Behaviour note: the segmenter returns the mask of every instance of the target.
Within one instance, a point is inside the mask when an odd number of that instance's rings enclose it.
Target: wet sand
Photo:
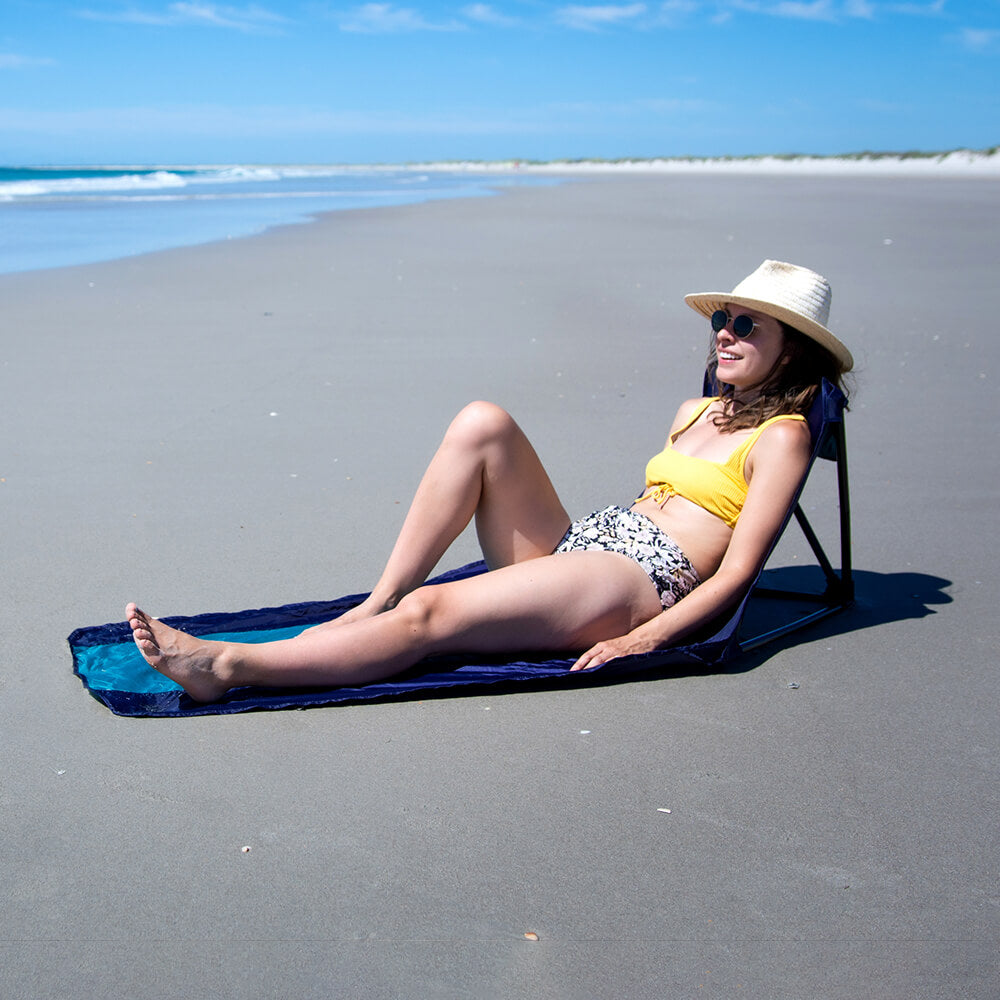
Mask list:
[[[0,995],[47,997],[649,997],[994,997],[1000,919],[996,886],[998,477],[991,447],[997,420],[1000,188],[995,180],[787,177],[606,176],[475,199],[333,215],[255,237],[89,266],[2,276],[4,581],[0,717],[7,754],[1,791]],[[835,288],[831,326],[852,348],[859,368],[848,426],[858,604],[852,611],[751,655],[725,674],[648,679],[610,687],[499,693],[277,713],[157,721],[118,719],[89,697],[72,674],[65,638],[75,627],[118,619],[130,598],[159,615],[266,606],[359,591],[373,582],[420,474],[450,416],[468,399],[489,398],[511,409],[531,436],[572,514],[632,497],[680,399],[697,394],[708,333],[682,294],[731,286],[766,256],[795,261],[824,272]],[[818,469],[805,504],[821,533],[835,525],[829,469]],[[795,568],[805,550],[790,538],[771,564]],[[450,566],[476,557],[471,536],[457,543]]]

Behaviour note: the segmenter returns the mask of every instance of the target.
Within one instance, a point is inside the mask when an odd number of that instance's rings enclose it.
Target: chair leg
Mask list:
[[[845,606],[854,602],[854,592],[849,486],[845,429],[843,421],[837,424],[835,431],[837,446],[837,465],[841,542],[841,570],[839,582],[842,602]]]

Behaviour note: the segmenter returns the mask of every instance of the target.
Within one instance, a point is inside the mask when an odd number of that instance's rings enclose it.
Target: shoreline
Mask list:
[[[905,157],[862,154],[855,158],[775,157],[700,160],[554,161],[550,163],[522,163],[518,161],[491,163],[476,162],[284,168],[292,172],[315,170],[327,175],[338,172],[349,173],[407,172],[475,175],[479,186],[443,196],[447,201],[503,196],[517,188],[516,182],[503,183],[503,178],[537,178],[537,184],[647,179],[651,181],[671,179],[724,184],[742,179],[769,182],[779,179],[789,182],[826,181],[915,181],[988,184],[1000,178],[1000,153],[959,153]],[[434,193],[405,202],[361,205],[339,208],[323,206],[303,212],[290,209],[287,218],[247,224],[247,231],[199,237],[190,241],[165,238],[163,243],[119,254],[2,270],[0,275],[25,274],[136,258],[165,251],[250,239],[290,225],[309,227],[321,220],[351,212],[366,212],[408,204],[417,205],[440,200]],[[106,169],[180,170],[225,169],[220,167],[185,167],[161,165],[141,168],[137,166]],[[300,203],[295,194],[280,195],[297,209]],[[268,170],[262,165],[245,169]]]
[[[406,170],[349,172],[342,169],[264,168],[172,168],[136,167],[106,170],[30,168],[7,171],[8,180],[0,183],[0,273],[16,273],[132,257],[157,250],[242,238],[285,224],[306,224],[325,213],[447,199],[490,196],[503,187],[559,183],[555,177],[459,171]]]
[[[190,172],[233,169],[345,173],[379,172],[421,170],[494,173],[525,172],[560,173],[592,172],[711,173],[757,173],[846,174],[866,176],[900,173],[924,176],[1000,176],[1000,146],[985,150],[959,149],[936,152],[880,152],[870,151],[824,155],[799,153],[734,156],[667,156],[602,158],[598,157],[575,157],[541,161],[513,157],[496,160],[441,160],[358,163],[273,162],[257,161],[224,163],[8,164],[6,168],[59,172],[80,171],[127,173],[132,170]]]

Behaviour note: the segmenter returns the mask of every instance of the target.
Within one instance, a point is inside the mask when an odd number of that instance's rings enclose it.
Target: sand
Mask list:
[[[0,787],[0,995],[14,997],[545,997],[995,998],[997,941],[997,469],[995,458],[1000,184],[986,180],[783,177],[596,176],[478,199],[338,214],[254,237],[96,265],[1,277],[4,553],[0,712],[6,755]],[[470,398],[490,398],[511,409],[536,443],[570,511],[630,498],[680,399],[697,394],[707,333],[682,293],[729,287],[768,255],[819,269],[834,285],[832,322],[859,362],[849,433],[858,605],[850,612],[749,657],[725,674],[654,679],[591,689],[495,693],[295,712],[156,721],[114,718],[73,678],[65,638],[74,627],[118,619],[131,598],[160,615],[240,608],[335,596],[373,583],[419,475],[450,415]],[[805,502],[821,531],[834,525],[829,476],[820,468]],[[449,564],[475,557],[474,539],[462,538]],[[792,567],[803,556],[790,541],[777,560]]]

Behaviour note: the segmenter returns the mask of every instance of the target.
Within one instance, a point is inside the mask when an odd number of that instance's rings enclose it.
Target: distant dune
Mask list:
[[[791,154],[757,156],[704,158],[692,157],[606,160],[590,159],[546,161],[452,162],[420,165],[427,169],[436,169],[481,171],[486,170],[564,173],[577,172],[629,172],[700,173],[709,172],[775,174],[793,173],[874,175],[957,176],[1000,176],[1000,150],[996,147],[986,150],[956,150],[944,152],[864,152],[831,156],[818,156]]]

